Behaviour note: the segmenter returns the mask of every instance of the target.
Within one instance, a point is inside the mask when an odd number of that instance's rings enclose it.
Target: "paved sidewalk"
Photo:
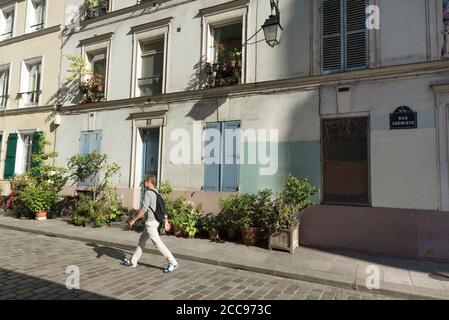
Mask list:
[[[163,236],[163,240],[177,258],[182,259],[255,272],[349,289],[364,291],[369,291],[365,285],[366,280],[369,275],[366,271],[368,266],[377,266],[380,271],[380,288],[376,293],[405,298],[427,299],[425,298],[449,299],[449,263],[442,263],[376,256],[360,253],[344,251],[317,250],[303,247],[298,248],[293,255],[284,252],[268,250],[256,247],[249,247],[235,243],[217,243],[204,239],[191,239],[177,238],[173,236]],[[69,239],[87,241],[131,250],[136,246],[139,234],[135,232],[112,228],[101,228],[97,229],[78,227],[69,224],[61,219],[41,221],[16,219],[10,217],[0,216],[0,228],[23,231]],[[158,253],[149,241],[145,252],[152,253]]]

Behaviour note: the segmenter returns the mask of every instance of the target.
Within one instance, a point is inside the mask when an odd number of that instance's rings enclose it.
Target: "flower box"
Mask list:
[[[276,249],[287,251],[293,255],[295,249],[299,246],[299,226],[290,228],[289,230],[283,230],[277,231],[271,234],[269,238],[269,250]]]

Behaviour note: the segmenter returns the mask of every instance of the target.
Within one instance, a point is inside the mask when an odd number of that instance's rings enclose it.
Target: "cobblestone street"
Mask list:
[[[306,299],[313,300],[322,299],[329,300],[389,299],[383,296],[347,290],[321,285],[199,263],[179,259],[180,267],[172,274],[163,274],[162,269],[167,265],[162,257],[157,255],[144,254],[136,269],[123,266],[120,261],[131,252],[94,244],[2,229],[0,233],[0,299],[154,299],[163,300],[184,299],[195,300],[206,299],[237,300],[256,299]],[[65,272],[68,266],[77,266],[80,271],[80,290],[67,290],[65,283],[70,274]]]

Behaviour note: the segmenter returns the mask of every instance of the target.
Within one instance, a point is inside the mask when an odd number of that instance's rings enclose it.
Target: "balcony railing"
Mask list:
[[[162,93],[162,75],[156,75],[151,77],[139,78],[138,81],[138,85],[140,90],[141,96],[150,96],[160,94]]]
[[[36,31],[40,30],[44,28],[44,23],[42,22],[34,25],[31,25],[30,28],[32,31]]]
[[[41,92],[42,91],[38,90],[36,91],[22,92],[18,93],[18,95],[22,105],[26,106],[31,105],[38,105],[39,103],[39,99]]]
[[[108,14],[108,4],[104,4],[99,6],[89,7],[85,8],[85,18],[86,20],[105,15],[107,12]]]
[[[10,32],[7,32],[0,34],[0,40],[4,40],[12,38],[12,31],[8,31]]]

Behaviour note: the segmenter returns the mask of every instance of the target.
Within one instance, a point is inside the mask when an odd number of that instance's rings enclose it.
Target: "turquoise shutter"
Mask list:
[[[101,131],[92,131],[94,132],[90,132],[89,145],[89,153],[93,153],[95,152],[100,153],[101,149],[101,144],[102,136]]]
[[[223,162],[222,167],[221,191],[228,192],[235,192],[239,190],[239,178],[240,144],[240,121],[230,121],[222,123],[222,138],[223,142],[222,155]]]
[[[220,163],[217,163],[216,159],[220,157],[221,151],[213,148],[212,152],[205,152],[204,177],[204,191],[219,191],[220,181]],[[205,130],[205,144],[206,148],[212,144],[216,143],[213,138],[214,134],[212,133],[217,131],[220,132],[220,123],[207,123]],[[221,140],[220,142],[220,149],[221,149]]]
[[[343,11],[345,0],[322,0],[321,5],[321,62],[322,72],[326,73],[342,71],[344,62],[343,34],[344,30],[343,25],[344,18]]]
[[[15,163],[17,147],[18,134],[16,133],[10,133],[8,139],[7,144],[7,148],[5,164],[4,179],[8,179],[13,177],[15,173]]]
[[[40,131],[37,132],[33,134],[32,145],[32,155],[33,155],[41,151],[40,149],[39,142],[40,138],[45,135],[44,134],[44,133]],[[40,162],[36,162],[32,161],[32,165],[31,166],[32,168],[37,167],[38,167],[42,164]]]
[[[345,0],[345,69],[350,70],[364,68],[368,67],[368,30],[366,27],[366,23],[367,13],[366,15],[367,0],[353,0],[349,1]]]
[[[90,132],[81,132],[80,141],[80,155],[90,154],[89,153]]]

